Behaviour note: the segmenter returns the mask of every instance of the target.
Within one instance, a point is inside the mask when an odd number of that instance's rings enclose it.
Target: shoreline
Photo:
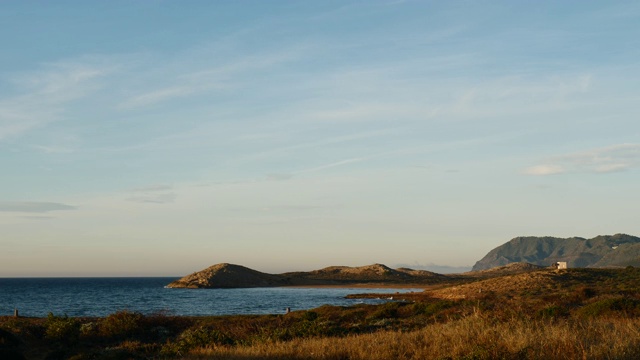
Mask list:
[[[299,285],[277,286],[280,288],[319,288],[317,289],[325,288],[348,289],[348,288],[367,289],[397,289],[418,290],[423,291],[431,287],[433,285],[417,284],[395,284],[373,283],[357,283],[353,284],[329,284],[307,285]]]

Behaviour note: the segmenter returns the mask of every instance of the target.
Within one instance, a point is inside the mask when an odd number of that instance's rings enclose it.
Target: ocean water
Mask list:
[[[44,317],[50,312],[56,315],[81,316],[105,316],[121,310],[133,311],[148,314],[161,312],[171,315],[187,315],[282,314],[288,306],[292,311],[310,309],[327,304],[345,306],[361,303],[373,304],[388,301],[386,296],[379,299],[345,299],[345,295],[357,293],[377,293],[392,294],[396,292],[419,291],[419,289],[338,288],[261,288],[239,289],[171,289],[163,287],[177,278],[0,278],[0,316],[13,314],[14,309],[18,309],[21,316]]]

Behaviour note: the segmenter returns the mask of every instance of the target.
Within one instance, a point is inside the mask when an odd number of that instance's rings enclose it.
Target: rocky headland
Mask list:
[[[372,285],[429,285],[439,283],[448,279],[447,276],[423,270],[416,270],[405,268],[392,269],[382,264],[376,264],[360,267],[334,266],[307,272],[291,272],[280,274],[270,274],[261,272],[239,265],[223,263],[212,266],[184,277],[167,285],[170,288],[238,288],[261,287],[302,286],[335,286],[365,284]]]

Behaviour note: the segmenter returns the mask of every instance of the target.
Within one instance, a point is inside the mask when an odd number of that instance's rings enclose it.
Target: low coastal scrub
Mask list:
[[[578,310],[578,314],[587,317],[618,316],[623,315],[635,317],[640,316],[640,300],[638,299],[626,297],[616,297],[596,301],[585,306]]]
[[[398,302],[375,306],[364,305],[349,307],[324,306],[310,311],[302,311],[284,315],[201,317],[179,317],[118,313],[99,319],[49,315],[46,319],[0,318],[0,337],[21,339],[11,345],[0,338],[0,355],[11,348],[26,358],[73,359],[130,359],[141,358],[234,359],[506,359],[601,359],[640,359],[640,317],[635,311],[637,303],[626,298],[613,298],[593,302],[571,311],[554,305],[543,307],[534,313],[520,313],[516,316],[495,309],[482,310],[478,302],[438,300],[412,303]]]
[[[355,335],[339,338],[316,338],[258,344],[242,347],[205,348],[192,352],[188,359],[324,359],[328,360],[353,359],[371,360],[402,359],[514,359],[636,359],[640,358],[640,323],[639,319],[553,322],[548,321],[517,319],[507,322],[497,322],[484,316],[473,316],[457,321],[435,324],[413,331],[382,331],[369,334]]]
[[[640,272],[633,269],[603,272],[579,269],[574,272],[527,274],[504,278],[502,282],[496,280],[444,287],[425,292],[394,296],[394,301],[379,305],[324,306],[308,311],[295,311],[285,315],[259,315],[186,317],[121,311],[102,318],[75,318],[60,314],[50,314],[45,318],[0,317],[0,359],[197,359],[536,359],[640,359]]]
[[[50,312],[44,325],[45,338],[50,340],[57,341],[69,344],[76,342],[80,334],[80,323],[77,319],[66,316],[56,316]]]

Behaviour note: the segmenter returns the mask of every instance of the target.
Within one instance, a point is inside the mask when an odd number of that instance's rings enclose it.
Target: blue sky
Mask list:
[[[72,276],[183,275],[220,262],[236,263],[269,272],[308,270],[333,265],[447,266],[469,267],[496,246],[520,235],[581,236],[621,233],[640,235],[640,120],[640,4],[634,2],[402,1],[190,1],[41,2],[0,3],[0,218],[0,276]]]

